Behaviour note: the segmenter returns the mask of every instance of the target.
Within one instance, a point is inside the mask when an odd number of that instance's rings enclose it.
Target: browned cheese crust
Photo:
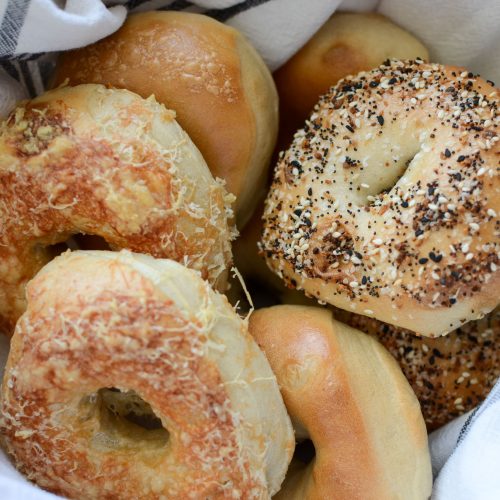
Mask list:
[[[236,30],[204,15],[179,12],[147,12],[130,16],[116,33],[88,47],[64,53],[61,57],[56,72],[56,85],[68,79],[70,85],[85,83],[97,83],[130,90],[146,98],[153,94],[157,100],[176,112],[178,121],[200,150],[214,176],[226,180],[228,191],[236,196],[235,210],[239,225],[244,224],[250,216],[264,190],[270,158],[276,139],[278,127],[278,101],[276,89],[270,73],[263,60],[247,40]]]
[[[417,61],[388,61],[375,70],[344,79],[322,97],[303,129],[297,132],[292,147],[280,158],[266,203],[262,249],[269,266],[288,283],[325,302],[430,336],[444,335],[467,321],[481,317],[498,305],[500,292],[499,249],[499,136],[498,90],[492,84],[465,70]]]
[[[121,252],[68,252],[47,265],[28,286],[28,309],[18,322],[4,377],[1,407],[1,431],[5,445],[20,471],[43,488],[73,499],[184,499],[219,498],[266,499],[280,487],[293,449],[293,432],[274,377],[265,358],[247,332],[247,327],[225,300],[195,273],[171,261],[152,262],[152,258]],[[133,390],[136,396],[127,402],[134,405],[141,398],[162,426],[148,431],[121,415],[117,398],[111,412],[103,399],[102,391],[112,389],[126,396]]]
[[[200,271],[203,277],[214,283],[221,277],[231,259],[230,243],[231,233],[227,224],[229,197],[222,186],[213,179],[202,157],[187,135],[175,121],[175,114],[157,103],[153,98],[145,100],[130,92],[121,90],[109,90],[97,85],[83,85],[50,92],[32,101],[21,104],[0,127],[0,321],[9,331],[25,307],[24,289],[26,282],[52,257],[47,247],[66,240],[73,234],[82,233],[101,236],[114,249],[125,248],[159,257],[169,257]]]

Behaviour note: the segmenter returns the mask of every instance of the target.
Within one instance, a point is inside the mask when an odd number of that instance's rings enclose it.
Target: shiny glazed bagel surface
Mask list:
[[[277,378],[288,411],[292,419],[298,440],[311,439],[315,449],[315,458],[307,465],[294,461],[276,498],[286,500],[360,499],[367,500],[393,499],[408,500],[424,500],[429,497],[432,485],[431,467],[425,426],[417,399],[397,364],[384,348],[372,338],[333,319],[331,311],[314,307],[294,306],[276,306],[255,311],[250,318],[250,332],[264,351]]]
[[[394,356],[412,387],[420,403],[423,415],[429,431],[439,428],[459,416],[473,409],[482,403],[500,377],[500,310],[496,309],[480,320],[468,322],[446,336],[432,339],[415,335],[413,332],[389,325],[368,317],[354,314],[339,310],[334,311],[334,316],[341,321],[374,337]]]
[[[288,62],[273,74],[277,87],[280,100],[280,145],[288,147],[294,132],[301,127],[321,95],[342,78],[375,68],[389,58],[404,59],[415,59],[419,57],[425,60],[429,59],[428,51],[415,37],[395,24],[389,19],[379,14],[372,13],[336,12]]]
[[[249,218],[259,198],[263,193],[271,154],[275,144],[278,127],[278,102],[276,90],[271,74],[260,56],[251,45],[237,30],[203,15],[179,12],[147,12],[131,15],[116,33],[88,47],[64,53],[60,58],[55,79],[57,85],[69,78],[69,84],[98,83],[130,90],[146,98],[153,94],[157,100],[176,112],[177,120],[200,150],[214,176],[225,180],[228,191],[237,197],[234,205],[238,225],[242,226]]]

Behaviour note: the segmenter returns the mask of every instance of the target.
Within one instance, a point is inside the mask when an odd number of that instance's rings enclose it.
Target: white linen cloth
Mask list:
[[[434,482],[432,498],[436,500],[500,500],[500,382],[499,380],[485,402],[473,412],[454,421],[431,434],[429,440],[433,463],[433,469],[444,463],[440,469]]]
[[[106,36],[119,28],[125,19],[127,11],[135,12],[158,9],[169,9],[204,13],[236,27],[248,37],[259,51],[271,69],[277,68],[296,52],[326,20],[336,10],[378,11],[416,35],[429,48],[432,61],[462,65],[490,80],[500,82],[500,0],[245,0],[117,0],[104,2],[100,0],[0,0],[0,68],[0,117],[6,115],[18,98],[42,92],[52,67],[53,56],[50,52],[70,49],[88,44]],[[433,500],[500,500],[500,383],[498,383],[486,402],[472,414],[459,419],[429,436],[435,476]],[[15,471],[0,451],[0,499],[5,500],[47,500],[55,497],[31,485]],[[0,368],[8,348],[5,339],[0,339]]]

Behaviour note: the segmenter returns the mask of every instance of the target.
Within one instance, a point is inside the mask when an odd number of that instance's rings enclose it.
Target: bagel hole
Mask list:
[[[145,401],[133,390],[123,391],[113,388],[102,388],[85,398],[82,402],[98,420],[99,432],[95,437],[95,442],[102,446],[117,448],[160,448],[165,446],[169,439],[169,431],[163,427],[161,420],[154,412],[150,405]]]
[[[72,235],[64,241],[55,243],[50,245],[42,245],[49,254],[51,258],[54,258],[68,250],[112,250],[104,238],[99,236],[80,233],[76,234]]]
[[[361,188],[360,187],[366,205],[373,205],[387,194],[398,184],[399,180],[403,177],[420,150],[419,148],[415,152],[400,159],[397,164],[385,165],[384,170],[381,170],[382,174],[377,179],[369,181],[359,180]]]
[[[107,241],[103,238],[97,235],[79,233],[72,236],[71,240],[75,242],[78,248],[82,250],[111,250],[111,248]]]
[[[309,439],[300,442],[296,444],[295,450],[294,452],[293,459],[298,461],[306,465],[310,463],[314,459],[316,455],[315,448],[313,442]]]

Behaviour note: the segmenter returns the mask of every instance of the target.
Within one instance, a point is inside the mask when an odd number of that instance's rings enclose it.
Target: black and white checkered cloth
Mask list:
[[[57,52],[90,44],[116,31],[122,24],[128,12],[166,9],[202,13],[229,24],[243,32],[261,54],[271,69],[277,68],[299,49],[335,10],[375,10],[387,16],[419,37],[430,50],[432,60],[450,64],[462,65],[494,81],[500,81],[500,0],[237,0],[0,0],[0,117],[5,115],[20,98],[42,93],[51,75]],[[485,403],[473,412],[429,436],[435,477],[433,498],[439,500],[500,500],[500,383],[498,383]],[[20,476],[0,450],[0,500],[41,500],[55,497],[36,488]],[[0,368],[2,356],[8,347],[0,343]]]
[[[137,12],[149,10],[174,10],[203,13],[231,25],[244,33],[261,54],[271,69],[275,69],[293,55],[335,10],[375,10],[389,17],[418,36],[431,50],[432,59],[445,63],[463,65],[493,81],[500,80],[500,0],[374,0],[93,0],[0,0],[0,69],[0,109],[1,117],[21,95],[36,95],[42,93],[51,74],[57,52],[90,44],[114,32],[121,26],[128,12]],[[9,76],[21,84],[21,89],[10,80]]]
[[[138,12],[150,10],[172,10],[202,13],[234,26],[248,36],[272,69],[279,66],[299,48],[337,8],[342,0],[198,0],[192,1],[178,0],[0,0],[0,64],[11,77],[20,82],[27,93],[32,96],[42,93],[54,68],[54,52],[85,46],[114,32],[121,26],[128,12]],[[312,13],[306,23],[304,18],[310,8]]]

